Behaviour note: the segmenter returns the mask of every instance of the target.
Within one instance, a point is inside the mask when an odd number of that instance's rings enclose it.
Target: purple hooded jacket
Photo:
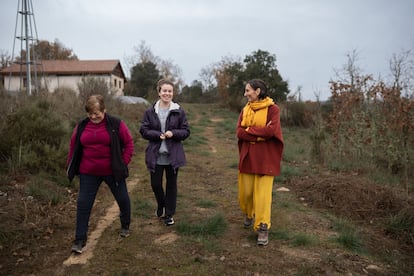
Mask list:
[[[186,159],[182,143],[190,134],[190,129],[187,120],[185,112],[177,103],[171,103],[171,107],[166,122],[165,131],[170,130],[173,134],[172,139],[165,139],[169,155],[169,159],[174,170],[186,164]],[[162,133],[161,128],[161,123],[156,112],[156,103],[144,112],[143,120],[142,120],[140,128],[140,133],[144,139],[148,140],[148,145],[146,149],[146,154],[145,158],[147,169],[154,173],[158,154],[162,140],[159,138]]]

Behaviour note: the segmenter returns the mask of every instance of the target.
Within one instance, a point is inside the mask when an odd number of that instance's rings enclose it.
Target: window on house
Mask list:
[[[114,79],[114,87],[117,87],[117,79]]]
[[[122,81],[119,81],[119,88],[122,88]]]

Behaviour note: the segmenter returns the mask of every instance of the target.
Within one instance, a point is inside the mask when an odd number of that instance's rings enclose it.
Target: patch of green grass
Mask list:
[[[219,244],[220,242],[216,239],[207,239],[203,238],[205,239],[200,239],[200,241],[203,245],[203,246],[207,251],[212,252],[217,252],[215,251],[219,250]]]
[[[310,144],[309,133],[312,131],[308,129],[292,128],[282,128],[285,143],[284,144],[283,161],[288,162],[301,161],[306,160],[309,156]]]
[[[236,161],[232,162],[229,166],[229,168],[234,169],[238,169],[238,161]]]
[[[313,236],[302,233],[291,233],[288,229],[284,228],[278,228],[280,229],[276,229],[269,232],[269,236],[273,239],[278,240],[289,241],[292,246],[296,247],[305,246],[309,246],[317,243],[317,238]]]
[[[132,203],[131,205],[132,215],[133,213],[134,217],[138,217],[141,216],[147,218],[151,217],[154,212],[155,215],[155,210],[151,203],[150,203],[146,200],[135,199]]]
[[[386,231],[400,240],[404,240],[408,244],[414,244],[414,215],[413,208],[403,208],[399,213],[395,215],[390,217],[386,224]]]
[[[210,200],[207,200],[203,199],[201,200],[200,200],[196,202],[196,206],[203,208],[212,208],[217,206],[218,205],[214,202]]]
[[[298,270],[297,271],[294,275],[299,276],[319,275],[320,273],[320,272],[317,266],[313,264],[312,264],[303,263],[298,266]]]
[[[383,185],[387,185],[397,187],[400,185],[401,181],[400,176],[396,174],[393,175],[389,174],[387,170],[382,170],[378,169],[374,171],[372,171],[368,174],[368,178],[372,180],[374,182]]]
[[[339,220],[334,221],[333,229],[338,233],[338,236],[332,238],[333,241],[339,244],[345,248],[352,251],[360,253],[364,253],[363,243],[361,237],[350,223],[345,220],[341,219],[337,219]]]
[[[63,201],[64,201],[64,195],[59,190],[57,186],[57,183],[55,188],[53,188],[54,183],[47,183],[50,185],[47,185],[45,181],[40,177],[36,176],[31,179],[27,186],[26,193],[36,199],[39,199],[44,200],[50,202],[51,205],[56,205]]]
[[[305,211],[307,210],[302,203],[298,202],[294,196],[289,192],[278,192],[274,191],[273,193],[273,197],[274,199],[272,203],[275,207],[275,210],[286,209],[284,210],[296,212],[297,211]]]
[[[209,118],[203,115],[199,120],[198,119],[197,126],[198,128],[202,128],[203,129],[211,124],[211,122]]]
[[[291,244],[295,247],[304,246],[308,246],[312,245],[316,243],[317,239],[316,237],[312,236],[302,233],[297,233],[299,234],[295,234],[292,238]]]
[[[334,240],[345,248],[356,252],[362,252],[363,250],[363,245],[361,239],[355,231],[344,231],[339,234],[339,236],[334,238]]]
[[[342,158],[338,159],[337,157],[333,156],[327,156],[325,159],[326,166],[332,171],[336,172],[357,170],[361,170],[363,166],[359,165],[361,162],[360,160],[356,160],[352,158]]]
[[[290,234],[288,230],[286,229],[274,229],[276,230],[272,230],[269,232],[269,236],[273,239],[278,240],[283,240],[287,241],[290,240]]]
[[[211,236],[218,237],[222,235],[227,227],[227,222],[222,214],[217,214],[197,224],[185,222],[178,224],[176,228],[178,233],[182,235],[190,235],[202,237]]]
[[[183,141],[183,145],[186,147],[196,147],[201,145],[205,145],[208,144],[208,141],[204,136],[200,135],[195,135],[191,134],[187,139]]]
[[[221,136],[226,136],[227,138],[227,134],[233,134],[235,135],[236,130],[236,126],[237,122],[236,119],[226,119],[217,123],[216,124],[216,133],[220,135]]]
[[[274,179],[274,181],[280,183],[284,183],[289,179],[293,177],[300,176],[302,175],[302,173],[300,169],[296,167],[290,166],[286,164],[281,166],[281,172],[280,176],[276,176]]]
[[[72,188],[75,187],[75,180],[71,182],[68,179],[66,175],[67,174],[57,174],[57,175],[42,171],[40,171],[37,176],[43,179],[46,179],[52,182],[56,183],[56,185],[64,187]]]

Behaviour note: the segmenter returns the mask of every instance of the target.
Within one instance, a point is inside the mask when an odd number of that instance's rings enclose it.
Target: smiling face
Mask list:
[[[161,102],[165,105],[169,105],[173,98],[173,86],[169,84],[164,84],[160,87],[159,91],[158,95],[159,95]]]
[[[258,97],[260,93],[260,88],[255,89],[248,83],[247,85],[246,83],[244,95],[247,99],[250,102],[254,102],[258,100],[259,99]]]
[[[87,113],[88,118],[95,124],[99,123],[104,119],[106,110],[103,96],[99,95],[92,95],[88,97],[85,107],[85,110]]]
[[[103,112],[98,109],[100,108],[94,108],[94,109],[89,112],[88,111],[88,116],[91,121],[95,124],[99,124],[104,118],[105,114],[105,109]]]

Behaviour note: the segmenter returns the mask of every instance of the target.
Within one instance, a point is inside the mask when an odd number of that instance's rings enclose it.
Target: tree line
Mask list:
[[[134,54],[125,58],[130,77],[127,81],[124,91],[125,95],[141,97],[151,101],[157,98],[156,83],[161,78],[169,78],[175,83],[178,101],[196,103],[218,103],[235,110],[240,110],[243,105],[244,82],[253,78],[261,78],[268,84],[270,96],[277,102],[285,101],[290,92],[287,81],[283,79],[277,67],[276,60],[276,55],[264,50],[259,49],[241,58],[224,57],[219,61],[207,66],[200,71],[200,80],[195,80],[190,84],[184,84],[180,67],[170,60],[166,60],[154,55],[148,45],[143,40],[138,46],[134,47]],[[53,42],[41,40],[31,46],[29,55],[35,55],[31,60],[78,60],[72,49],[65,47],[58,39]],[[1,68],[8,66],[12,62],[19,62],[25,59],[27,53],[23,49],[18,57],[11,57],[4,51],[0,52]]]
[[[281,76],[276,64],[276,55],[260,49],[249,54],[243,58],[225,57],[219,61],[203,68],[200,73],[200,79],[184,85],[179,67],[170,60],[165,60],[153,54],[150,48],[143,42],[134,49],[135,54],[127,58],[127,67],[130,74],[125,91],[126,95],[142,97],[152,102],[157,98],[156,83],[162,76],[171,79],[176,85],[176,100],[180,102],[197,103],[217,103],[224,107],[239,112],[245,103],[244,95],[244,81],[253,78],[262,78],[270,87],[270,96],[281,106],[281,120],[283,127],[296,126],[310,128],[312,144],[310,148],[310,157],[326,166],[341,170],[345,168],[360,171],[385,172],[400,183],[404,183],[404,189],[410,193],[414,190],[414,158],[414,59],[411,51],[404,51],[391,57],[389,65],[390,71],[388,81],[363,72],[358,65],[357,51],[348,54],[348,60],[336,73],[336,78],[330,82],[331,97],[325,102],[303,102],[300,98],[300,89],[291,95],[288,84]],[[35,45],[39,59],[78,59],[72,50],[64,47],[59,41],[51,43],[43,42]],[[84,79],[78,86],[79,90],[78,101],[90,93],[108,93],[105,84],[93,79]],[[2,67],[9,65],[12,60],[2,53],[0,57]],[[5,151],[14,148],[7,143],[15,139],[7,139],[2,142]],[[5,118],[9,111],[11,105],[5,105]],[[23,52],[15,59],[20,60],[27,53]],[[4,129],[15,129],[5,124]],[[43,140],[38,145],[44,145]]]

